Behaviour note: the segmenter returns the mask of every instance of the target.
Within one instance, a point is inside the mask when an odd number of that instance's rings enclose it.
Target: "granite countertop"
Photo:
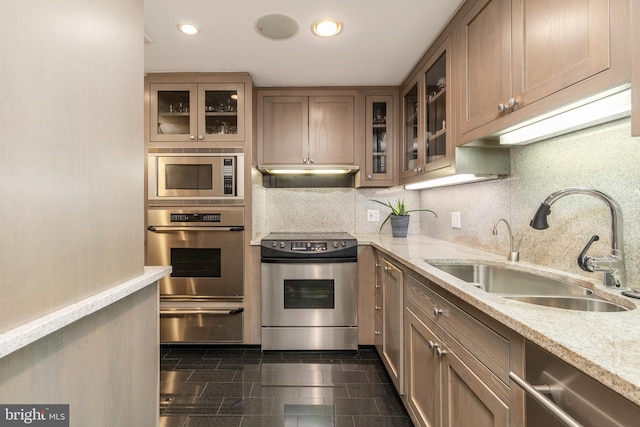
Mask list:
[[[594,275],[594,280],[524,262],[512,263],[503,256],[419,235],[411,235],[406,238],[394,238],[388,235],[369,234],[365,235],[355,234],[360,245],[371,245],[465,301],[503,324],[636,403],[640,405],[640,326],[640,302],[620,295],[620,291],[611,291],[600,285],[601,274]],[[473,260],[481,260],[487,263],[538,273],[588,287],[597,295],[631,309],[625,312],[588,312],[545,307],[511,300],[487,293],[430,265],[424,259],[451,262],[463,262]]]
[[[171,272],[171,267],[161,266],[144,267],[143,274],[99,293],[79,301],[6,332],[0,334],[0,359],[70,324],[94,313],[109,305],[113,304],[154,283]]]

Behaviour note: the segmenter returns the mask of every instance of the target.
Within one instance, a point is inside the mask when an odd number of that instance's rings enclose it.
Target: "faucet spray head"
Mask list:
[[[534,216],[530,222],[530,226],[535,229],[541,230],[546,229],[550,226],[547,221],[547,216],[550,214],[551,210],[549,205],[543,202],[539,207]]]

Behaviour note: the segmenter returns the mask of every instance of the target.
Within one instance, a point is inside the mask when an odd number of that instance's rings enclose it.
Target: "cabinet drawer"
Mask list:
[[[447,344],[458,351],[463,350],[471,355],[471,364],[474,359],[479,367],[484,367],[500,380],[505,385],[509,385],[510,355],[510,340],[494,330],[438,294],[429,286],[434,286],[424,279],[420,282],[408,275],[407,286],[407,305],[413,310],[417,310],[441,328],[448,336],[442,338],[447,340]]]
[[[443,326],[447,333],[474,357],[481,364],[489,370],[505,384],[509,384],[510,357],[510,344],[509,340],[452,304],[447,303],[443,308],[442,320]]]

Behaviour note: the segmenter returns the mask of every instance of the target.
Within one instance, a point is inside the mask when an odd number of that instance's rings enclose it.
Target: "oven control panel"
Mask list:
[[[282,239],[278,238],[282,236],[274,236],[276,238],[270,239],[263,239],[261,243],[261,254],[263,259],[281,259],[305,257],[306,258],[331,257],[332,258],[345,256],[349,258],[357,256],[357,240],[353,239],[344,239],[337,235],[335,239],[315,239],[311,240],[293,239]]]
[[[327,251],[327,242],[291,242],[291,251]]]
[[[170,222],[200,222],[217,223],[221,222],[221,213],[170,213]]]

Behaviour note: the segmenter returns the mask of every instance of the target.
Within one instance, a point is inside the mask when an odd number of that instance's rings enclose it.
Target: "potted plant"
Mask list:
[[[415,209],[407,210],[404,200],[398,198],[394,204],[388,201],[386,203],[375,199],[369,199],[383,205],[391,209],[391,211],[382,223],[380,227],[380,232],[386,223],[390,220],[392,228],[392,233],[393,237],[406,237],[410,217],[408,213],[418,211],[432,212],[437,218],[437,214],[433,211],[428,209]]]

